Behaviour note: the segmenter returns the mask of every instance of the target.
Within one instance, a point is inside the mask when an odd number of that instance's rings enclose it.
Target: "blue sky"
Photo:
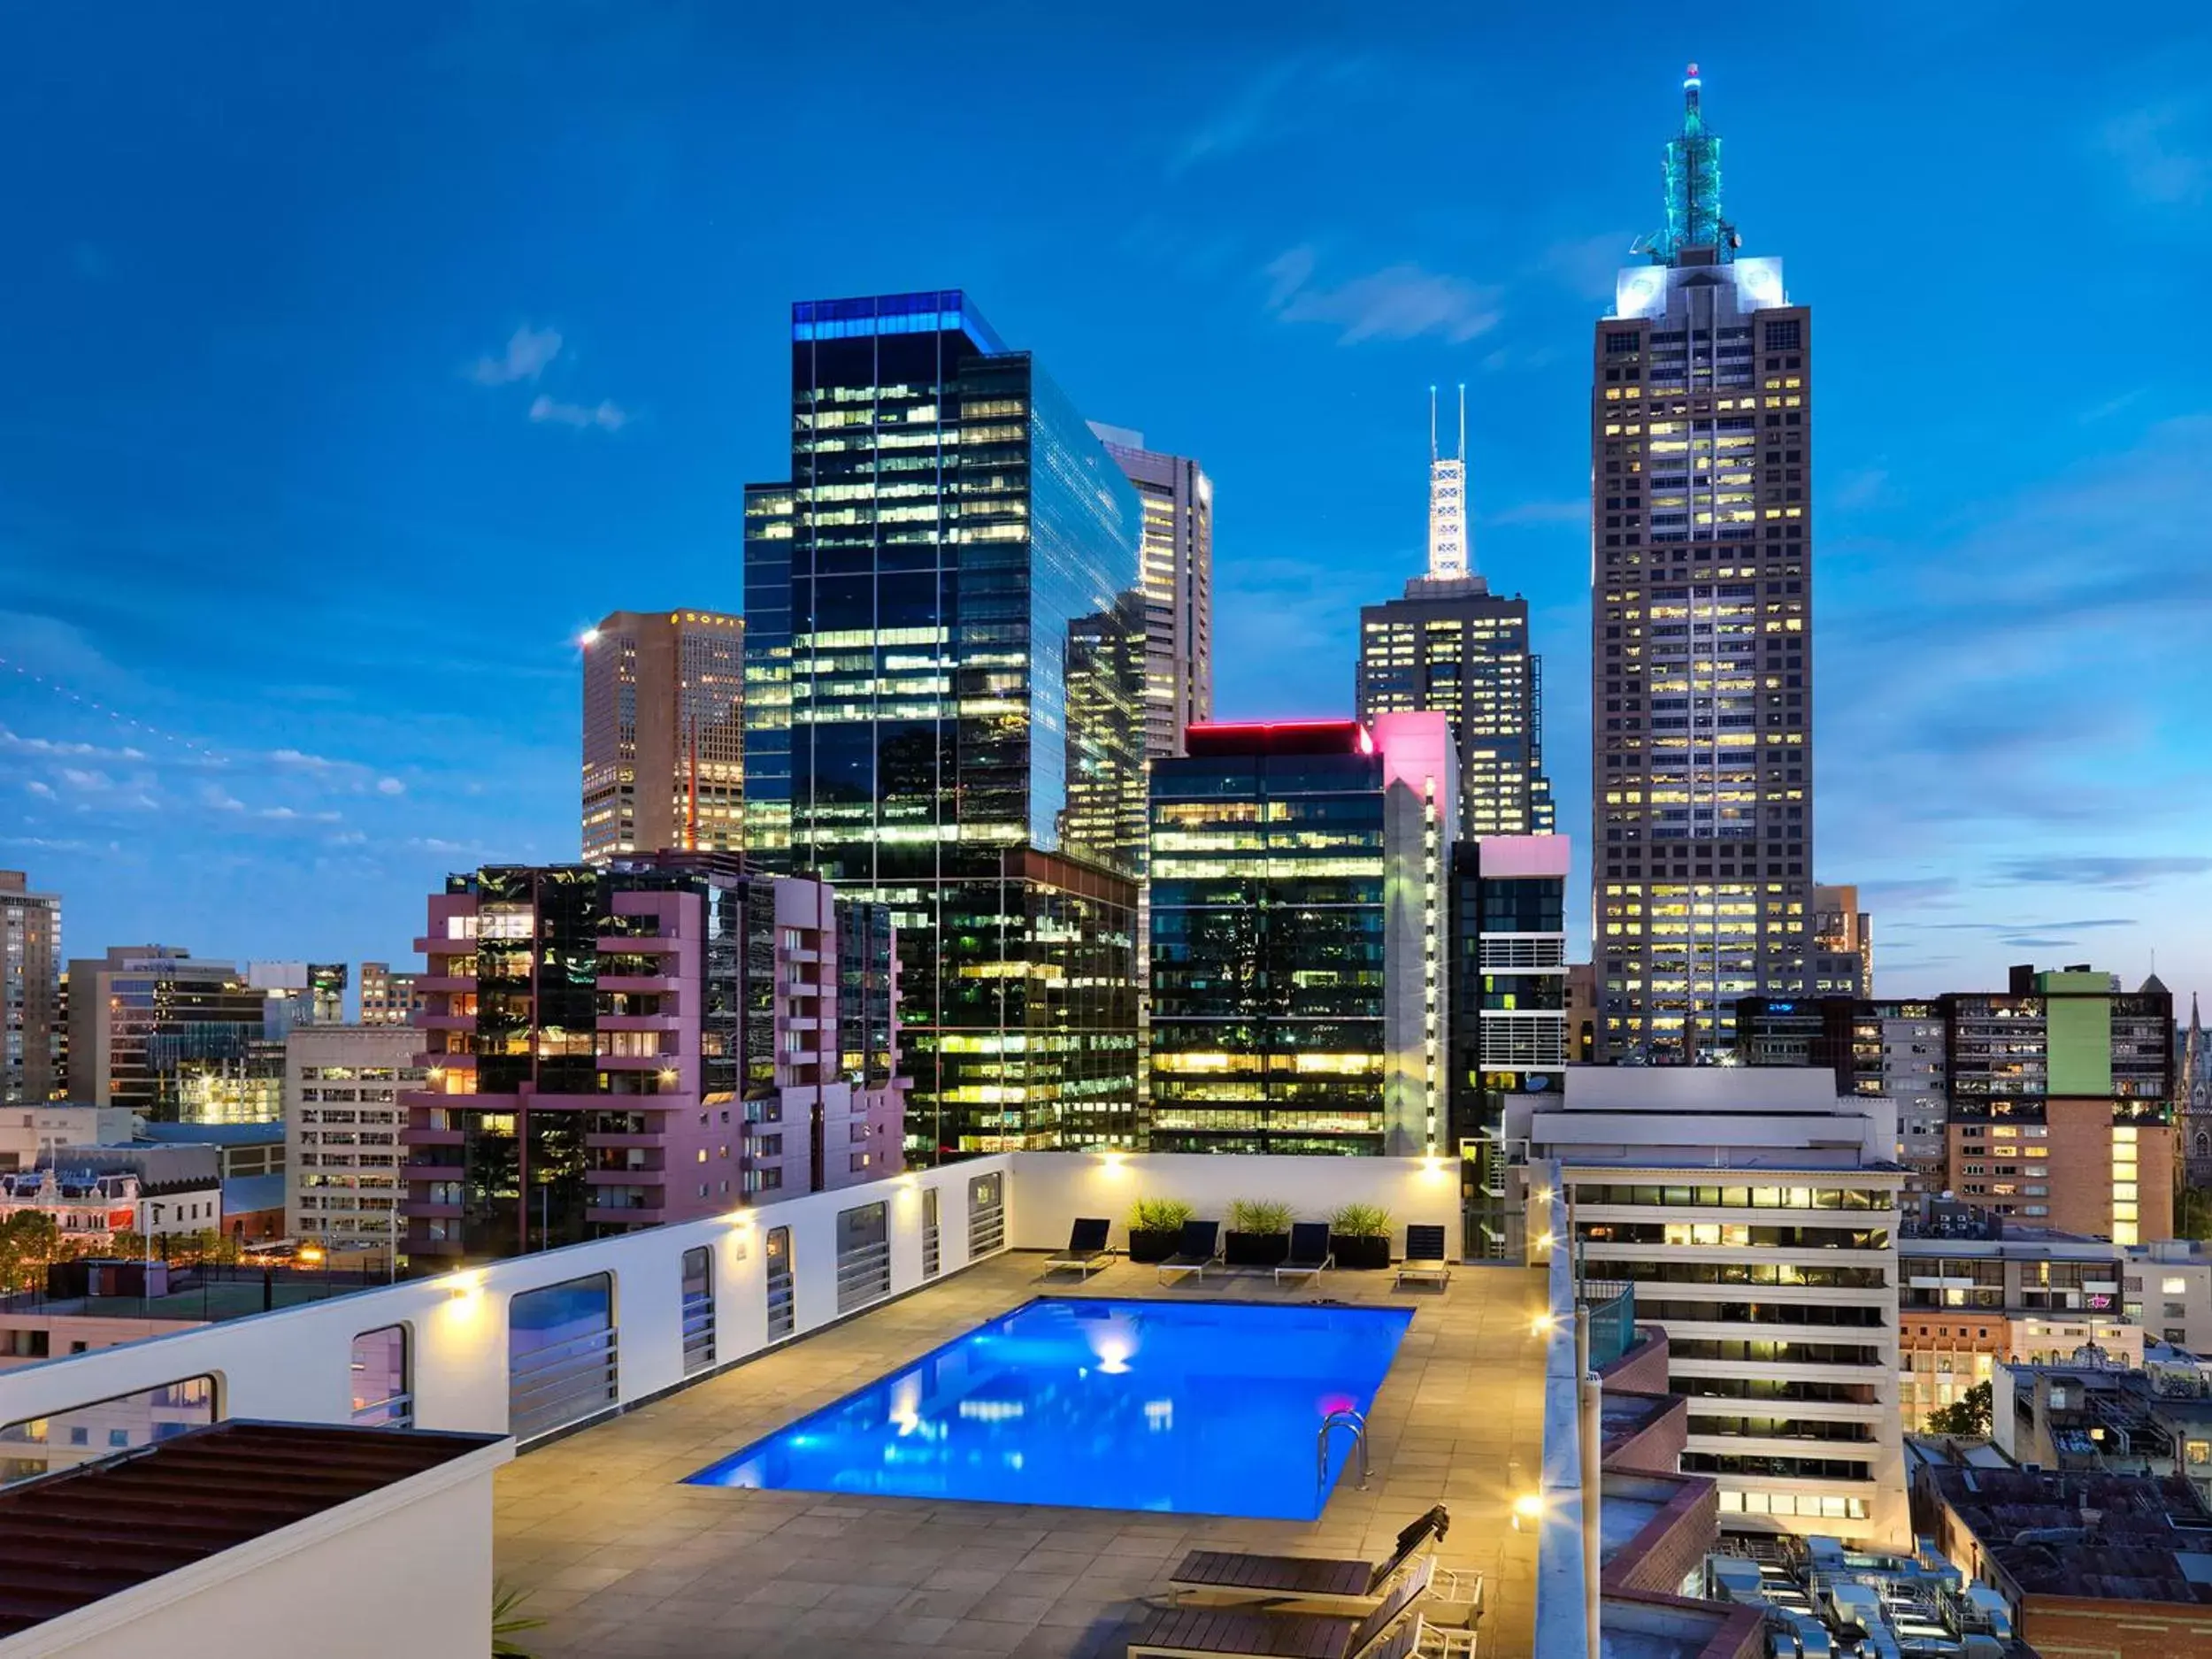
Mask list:
[[[2212,991],[2212,588],[2201,486],[2212,462],[2200,317],[2212,229],[2212,37],[2193,9],[1854,4],[1704,38],[1647,8],[1420,7],[1362,4],[764,8],[646,5],[42,7],[19,18],[4,101],[12,302],[0,315],[0,861],[63,893],[72,950],[156,937],[218,956],[403,957],[442,873],[481,857],[560,858],[575,853],[577,631],[611,609],[740,604],[739,486],[782,467],[786,309],[793,298],[958,284],[1091,413],[1203,459],[1217,483],[1217,710],[1230,716],[1345,711],[1358,603],[1389,595],[1420,564],[1427,385],[1469,382],[1477,559],[1534,607],[1562,825],[1586,840],[1586,349],[1627,242],[1658,221],[1657,168],[1685,59],[1701,60],[1732,217],[1817,313],[1817,846],[1823,878],[1862,883],[1889,994],[1993,983],[2008,961],[2085,961]]]

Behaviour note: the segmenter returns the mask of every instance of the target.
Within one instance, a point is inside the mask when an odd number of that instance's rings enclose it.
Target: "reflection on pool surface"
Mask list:
[[[1296,1519],[1314,1518],[1343,1463],[1350,1436],[1333,1432],[1326,1479],[1316,1483],[1316,1440],[1323,1418],[1336,1409],[1368,1409],[1413,1314],[1395,1309],[1045,1298],[1032,1302],[689,1478],[696,1484]]]

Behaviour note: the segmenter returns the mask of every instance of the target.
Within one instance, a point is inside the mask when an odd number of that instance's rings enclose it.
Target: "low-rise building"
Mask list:
[[[215,1152],[207,1146],[143,1146],[74,1148],[59,1164],[0,1174],[0,1221],[25,1210],[52,1217],[65,1244],[82,1249],[102,1248],[120,1231],[152,1238],[219,1230],[223,1226],[222,1185]]]
[[[0,1169],[30,1169],[74,1148],[128,1143],[143,1127],[142,1121],[130,1107],[52,1102],[0,1108]]]
[[[2127,1251],[2124,1267],[2124,1304],[2128,1314],[2153,1337],[2202,1355],[2212,1355],[2212,1252],[2201,1240],[2162,1240]]]
[[[2093,1351],[2062,1361],[2001,1365],[1993,1379],[1992,1444],[2016,1465],[2182,1477],[2195,1484],[2207,1504],[2212,1504],[2212,1379],[2192,1363],[2132,1364]]]
[[[2120,1293],[2120,1250],[2109,1242],[2040,1229],[2004,1227],[2001,1220],[1970,1211],[1965,1216],[1982,1224],[1978,1235],[1907,1236],[1899,1240],[1901,1413],[1906,1433],[1921,1432],[1932,1412],[1955,1404],[1975,1386],[1992,1382],[1997,1367],[2014,1361],[2063,1361],[2089,1349],[2117,1363],[2141,1363],[2144,1331],[2125,1314]]]
[[[1995,1591],[2005,1602],[2013,1637],[2036,1654],[2097,1654],[2113,1659],[2173,1659],[2212,1652],[2212,1511],[2193,1483],[2182,1479],[2056,1467],[2004,1469],[1930,1462],[1915,1470],[1913,1495],[1916,1531],[1928,1537],[1962,1573]]]

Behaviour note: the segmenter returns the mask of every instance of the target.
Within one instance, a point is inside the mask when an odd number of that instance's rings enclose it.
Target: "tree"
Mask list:
[[[0,1223],[0,1285],[10,1290],[31,1288],[43,1284],[46,1266],[59,1254],[61,1240],[59,1226],[51,1216],[41,1211],[23,1209]]]
[[[1990,1433],[1993,1414],[1993,1386],[1986,1381],[1974,1384],[1959,1401],[1951,1405],[1937,1409],[1926,1418],[1926,1432],[1936,1434],[1978,1437],[1985,1437]]]
[[[2200,1187],[2183,1187],[2177,1194],[2174,1228],[2175,1237],[2199,1240],[2212,1239],[2212,1191]]]

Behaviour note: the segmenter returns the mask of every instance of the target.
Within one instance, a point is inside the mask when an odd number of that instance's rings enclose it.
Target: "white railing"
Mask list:
[[[1566,949],[1564,934],[1485,933],[1479,936],[1479,969],[1484,972],[1553,971],[1563,972],[1566,964]]]

